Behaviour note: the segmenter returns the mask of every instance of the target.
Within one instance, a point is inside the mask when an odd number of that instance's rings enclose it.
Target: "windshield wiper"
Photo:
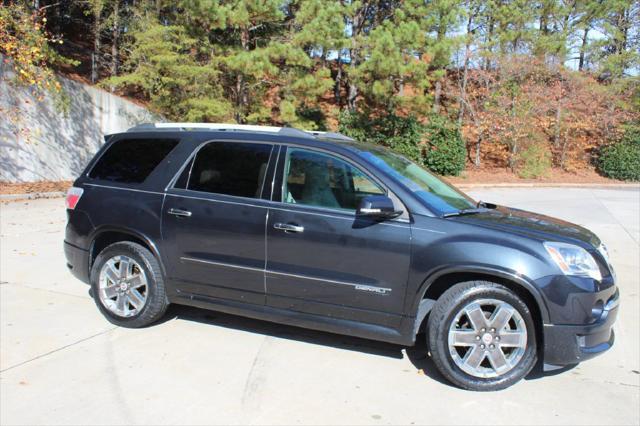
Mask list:
[[[444,218],[463,215],[474,214],[484,212],[488,209],[486,208],[481,207],[479,208],[473,208],[461,209],[457,211],[453,212],[444,213],[442,216]]]

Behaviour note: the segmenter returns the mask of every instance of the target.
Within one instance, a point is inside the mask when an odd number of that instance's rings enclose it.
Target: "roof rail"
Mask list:
[[[128,129],[129,132],[156,130],[177,130],[184,131],[197,129],[227,131],[241,131],[256,132],[277,133],[282,135],[308,138],[321,137],[342,140],[354,140],[340,133],[302,130],[290,127],[263,126],[259,125],[248,125],[224,123],[204,123],[182,122],[168,122],[166,123],[143,123]]]
[[[246,125],[223,123],[204,123],[182,122],[163,122],[161,123],[142,123],[127,130],[130,131],[159,129],[176,130],[204,129],[215,130],[238,130],[249,131],[272,132],[276,132],[280,131],[281,127],[250,125]]]
[[[354,141],[354,139],[350,137],[340,133],[336,132],[314,131],[304,131],[307,133],[317,136],[325,138],[332,139],[348,141]]]

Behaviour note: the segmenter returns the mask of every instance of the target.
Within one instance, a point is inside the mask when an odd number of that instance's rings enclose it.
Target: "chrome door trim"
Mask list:
[[[208,264],[225,267],[249,270],[257,272],[264,272],[263,268],[250,267],[233,264],[212,261],[208,260],[189,257],[180,257],[180,260],[189,262],[198,263]]]
[[[256,272],[261,272],[267,274],[286,276],[303,279],[331,283],[333,284],[350,286],[357,290],[366,291],[381,294],[386,294],[391,292],[392,288],[387,288],[358,283],[314,277],[298,274],[294,274],[270,270],[263,268],[250,267],[227,263],[219,262],[196,258],[188,257],[181,257],[180,260],[189,262],[207,264],[218,266],[248,270]]]
[[[384,293],[379,293],[382,294],[393,291],[392,289],[368,285],[366,284],[357,283],[335,280],[314,277],[297,274],[286,273],[277,271],[269,270],[264,271],[268,274],[270,274],[293,277],[302,279],[326,282],[339,285],[344,285],[353,287],[357,290],[362,290],[369,291],[366,289],[372,289],[374,288],[380,291],[384,291]]]

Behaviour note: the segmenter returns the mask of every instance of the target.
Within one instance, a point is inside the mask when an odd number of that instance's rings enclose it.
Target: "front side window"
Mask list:
[[[356,210],[362,198],[371,195],[380,195],[385,194],[383,189],[357,168],[342,160],[332,156],[312,151],[300,149],[288,149],[285,165],[285,175],[283,189],[283,202],[337,209]]]
[[[168,139],[123,139],[113,143],[101,157],[89,173],[89,177],[91,178],[123,183],[142,183],[165,158],[178,143],[178,140]]]
[[[193,160],[185,169],[177,181],[176,186],[191,190],[250,198],[260,198],[270,155],[273,145],[248,143],[226,142],[211,142],[200,149]]]

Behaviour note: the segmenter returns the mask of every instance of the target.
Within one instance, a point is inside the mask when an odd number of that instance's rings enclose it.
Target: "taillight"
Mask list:
[[[69,209],[73,210],[76,206],[79,200],[83,193],[83,189],[81,188],[75,187],[71,187],[68,191],[66,197],[66,205],[67,209]]]

